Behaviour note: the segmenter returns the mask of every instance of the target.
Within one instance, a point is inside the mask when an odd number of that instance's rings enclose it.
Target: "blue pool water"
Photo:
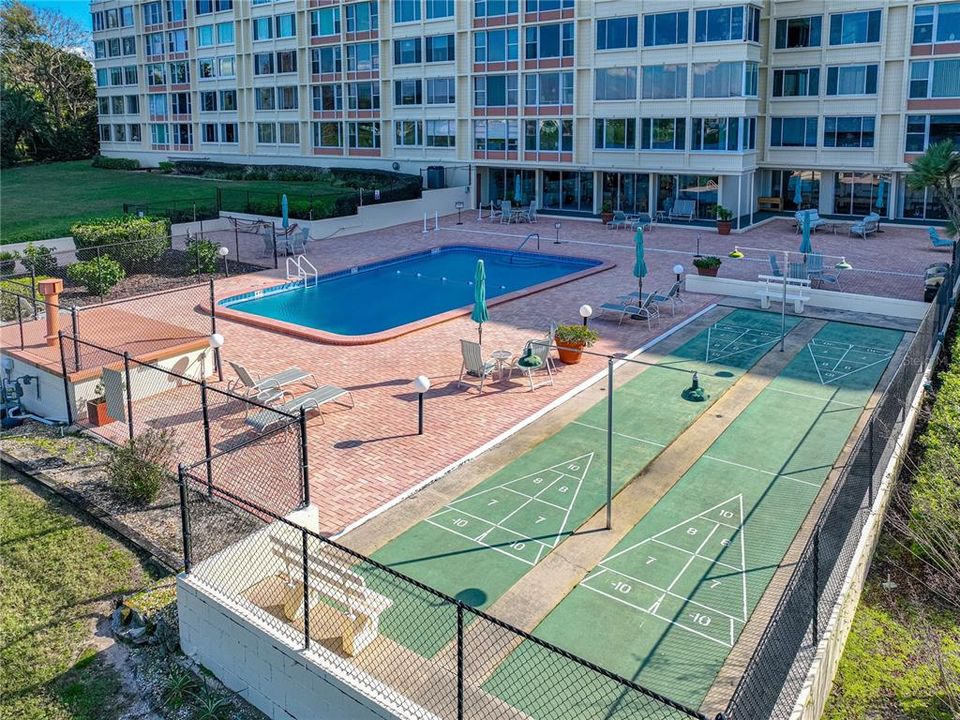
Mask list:
[[[434,250],[395,258],[350,270],[320,276],[319,283],[306,288],[293,283],[260,294],[250,293],[221,300],[220,305],[236,310],[341,335],[354,336],[379,332],[472,304],[474,296],[473,279],[478,258],[485,260],[487,301],[499,296],[600,265],[600,261],[595,260],[463,246],[445,246]]]

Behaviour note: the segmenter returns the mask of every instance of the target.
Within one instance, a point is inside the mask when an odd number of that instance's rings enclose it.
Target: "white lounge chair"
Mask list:
[[[684,300],[680,295],[682,281],[675,281],[666,295],[654,293],[653,300],[657,306],[665,305],[669,304],[671,315],[675,315],[676,309],[684,304]]]
[[[601,312],[601,316],[607,313],[618,314],[618,326],[622,324],[623,320],[628,317],[635,317],[639,319],[646,319],[648,324],[648,328],[652,328],[652,320],[656,319],[659,324],[660,316],[659,310],[654,299],[655,295],[659,294],[659,290],[649,294],[638,304],[627,301],[619,303],[605,303],[600,306]]]
[[[264,433],[272,426],[290,422],[289,416],[299,413],[301,408],[306,411],[319,410],[321,406],[329,402],[336,401],[345,396],[350,397],[350,407],[354,407],[354,401],[351,393],[345,389],[330,385],[325,385],[291,399],[276,408],[279,412],[272,409],[264,409],[246,418],[245,423],[259,433]],[[318,413],[320,417],[322,423],[322,414]]]
[[[495,372],[498,364],[494,361],[485,361],[482,356],[482,349],[479,343],[461,339],[462,364],[458,381],[458,387],[462,386],[466,378],[475,378],[479,380],[479,391],[482,395],[485,379]]]
[[[239,392],[245,397],[264,403],[271,402],[285,395],[283,388],[291,384],[302,383],[314,388],[319,387],[314,373],[303,370],[298,367],[292,367],[279,373],[263,377],[250,372],[245,366],[238,362],[228,361],[230,365],[236,374],[236,378],[228,382],[227,391]],[[312,385],[306,381],[312,379]]]

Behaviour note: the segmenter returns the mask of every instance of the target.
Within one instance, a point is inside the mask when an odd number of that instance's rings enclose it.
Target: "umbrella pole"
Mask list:
[[[478,323],[478,344],[482,344],[482,324],[484,323]]]

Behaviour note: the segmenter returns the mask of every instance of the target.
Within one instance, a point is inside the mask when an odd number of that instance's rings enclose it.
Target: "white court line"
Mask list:
[[[814,395],[810,395],[786,390],[768,385],[767,388],[771,391],[794,396],[802,398],[824,402],[828,404],[837,404],[852,408],[862,409],[863,406],[833,399],[826,397],[822,398]]]
[[[498,487],[492,489],[502,489],[510,492],[536,501],[555,508],[562,511],[569,510],[561,506],[542,499],[538,497],[530,496],[512,488]],[[454,502],[458,502],[468,498],[462,498]],[[557,482],[563,478],[558,478],[553,482]],[[470,497],[477,497],[474,495]]]
[[[561,523],[559,531],[552,542],[551,547],[555,549],[559,542],[560,536],[564,532],[574,505],[588,473],[593,459],[593,453],[590,453],[587,465],[583,472],[583,478],[578,482],[577,487],[569,504],[563,520]]]
[[[701,458],[709,459],[714,461],[771,476],[777,478],[782,478],[813,487],[819,489],[822,485],[784,474],[765,470],[720,458],[707,454],[703,454]]]
[[[647,444],[662,448],[667,446],[664,444],[649,440],[614,431],[613,434],[641,443]],[[606,433],[606,429],[601,427],[592,425],[578,420],[575,420],[570,423],[584,427]]]
[[[724,567],[726,569],[740,573],[746,572],[745,570],[723,562],[717,559],[699,555],[688,550],[664,541],[657,539],[651,541],[682,553],[692,555],[696,558]]]
[[[518,480],[527,479],[533,476],[522,476],[521,478],[517,478],[500,485],[490,487],[471,494],[459,497],[446,505],[451,507],[457,503],[476,498],[498,490],[505,490],[529,499],[535,499],[548,505],[552,505],[560,510],[566,510],[562,506],[554,505],[548,501],[540,500],[537,496],[532,496],[507,486],[510,483],[517,482]],[[545,477],[548,471],[560,476],[553,479],[550,483],[551,485],[561,480],[565,475],[556,471],[549,470],[543,473]]]
[[[533,567],[535,563],[529,561],[495,546],[489,545],[485,543],[476,541],[475,539],[442,525],[439,525],[428,518],[424,521],[428,523],[453,534],[476,543],[485,548],[496,551],[516,560]]]
[[[668,594],[700,553],[700,551],[714,534],[718,528],[720,524],[715,524],[708,534],[682,568],[670,584],[665,590]]]
[[[745,527],[741,526],[740,531],[741,562],[743,567],[742,578],[743,615],[743,622],[746,623],[748,619],[747,604],[746,566],[745,553],[745,546],[746,542],[744,534]],[[740,517],[744,518],[742,493],[739,497],[740,513]],[[733,628],[731,624],[731,642],[733,642]]]

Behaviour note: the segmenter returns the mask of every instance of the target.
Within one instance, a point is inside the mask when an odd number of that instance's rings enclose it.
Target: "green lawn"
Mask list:
[[[234,181],[212,180],[139,172],[109,170],[92,167],[89,160],[33,165],[4,170],[0,179],[0,244],[45,239],[69,235],[69,226],[79,219],[119,213],[124,202],[130,203],[184,201],[194,198],[206,204],[211,204],[218,185],[233,190],[256,190],[274,193],[305,194],[345,191],[318,182]]]

